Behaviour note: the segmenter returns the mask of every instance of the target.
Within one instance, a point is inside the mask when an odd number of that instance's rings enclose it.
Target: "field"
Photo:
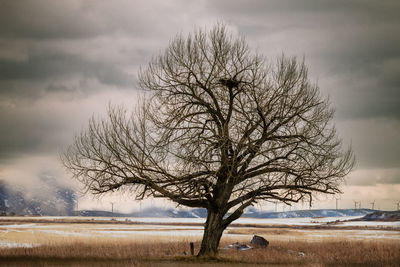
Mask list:
[[[350,222],[327,224],[328,218],[309,219],[241,219],[226,230],[221,243],[220,257],[211,259],[200,259],[189,255],[189,242],[194,242],[196,251],[200,246],[203,219],[118,218],[120,219],[76,217],[0,217],[0,266],[7,266],[211,266],[251,266],[255,265],[286,266],[400,266],[400,222]],[[253,234],[261,235],[270,241],[270,245],[264,249],[253,249],[239,252],[235,249],[224,249],[227,245],[237,242],[249,244]]]

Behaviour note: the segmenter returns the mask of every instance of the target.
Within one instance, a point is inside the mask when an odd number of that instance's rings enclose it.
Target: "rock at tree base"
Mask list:
[[[258,247],[264,247],[264,248],[268,246],[269,245],[269,241],[268,241],[264,238],[260,236],[256,235],[254,235],[251,241],[251,244]]]

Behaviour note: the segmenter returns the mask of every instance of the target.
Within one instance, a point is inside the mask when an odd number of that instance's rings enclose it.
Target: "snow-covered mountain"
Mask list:
[[[294,218],[333,217],[356,216],[362,216],[374,212],[374,210],[366,209],[343,209],[337,210],[333,209],[305,210],[282,212],[264,212],[251,208],[244,213],[242,217],[253,218]],[[150,207],[139,211],[126,214],[120,213],[113,213],[106,211],[79,211],[79,216],[99,216],[106,217],[110,216],[117,217],[155,217],[178,218],[204,218],[208,215],[206,209],[192,209],[178,210],[171,208]]]
[[[79,211],[79,216],[93,216],[110,217],[108,216],[117,217],[156,217],[179,218],[204,218],[208,215],[206,209],[201,209],[179,210],[171,208],[166,208],[166,209],[159,207],[150,207],[140,211],[136,211],[128,214],[104,211],[93,211],[89,210]]]
[[[141,211],[134,212],[129,214],[129,216],[134,217],[162,217],[183,218],[203,218],[207,216],[207,214],[206,209],[196,208],[198,209],[179,210],[171,208],[163,209],[164,208],[155,207],[151,207],[145,209]]]
[[[368,214],[361,218],[356,220],[363,221],[400,221],[400,212],[399,210],[397,211],[376,211],[372,213]]]
[[[44,176],[40,182],[39,188],[31,192],[27,192],[22,188],[18,188],[12,187],[0,180],[0,215],[32,215],[34,216],[49,215],[65,216],[74,215],[73,211],[75,203],[76,196],[73,190],[67,187],[59,185],[54,179]]]
[[[7,215],[17,214],[18,215],[32,215],[69,216],[73,215],[88,216],[115,217],[158,217],[181,218],[205,218],[207,215],[206,209],[178,209],[170,208],[152,207],[126,214],[99,210],[86,210],[75,212],[74,207],[76,196],[73,190],[64,186],[59,185],[53,177],[43,176],[41,180],[40,189],[41,194],[28,194],[23,191],[9,186],[0,180],[0,214]],[[281,212],[264,212],[251,207],[244,213],[242,217],[255,218],[294,218],[317,217],[363,216],[374,212],[374,210],[368,209],[332,209],[304,210]]]
[[[307,210],[302,210],[282,212],[265,212],[259,211],[251,207],[242,217],[261,218],[299,218],[312,217],[310,218],[317,217],[332,217],[355,216],[362,216],[374,212],[374,210],[368,209],[329,209]]]

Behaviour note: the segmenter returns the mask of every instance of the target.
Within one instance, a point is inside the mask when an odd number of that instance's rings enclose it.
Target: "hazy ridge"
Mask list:
[[[195,209],[180,209],[155,207],[150,207],[129,213],[122,213],[99,210],[84,210],[76,211],[74,210],[76,198],[74,191],[68,188],[56,184],[50,179],[44,181],[43,190],[52,190],[53,194],[47,195],[44,198],[39,195],[31,196],[25,195],[22,190],[15,189],[0,181],[0,214],[5,215],[20,215],[43,216],[72,216],[76,215],[83,216],[116,217],[159,217],[182,218],[205,218],[207,214],[206,210],[201,208]],[[246,210],[242,217],[255,218],[294,218],[317,217],[362,216],[373,213],[377,210],[365,209],[319,209],[301,210],[280,212],[266,211],[260,211],[253,207]]]

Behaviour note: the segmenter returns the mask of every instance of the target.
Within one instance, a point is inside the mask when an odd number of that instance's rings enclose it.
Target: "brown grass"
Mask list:
[[[225,231],[230,234],[236,234],[236,236],[223,236],[219,258],[198,258],[184,255],[184,251],[189,252],[189,241],[195,242],[195,248],[199,250],[201,237],[192,237],[188,240],[186,236],[162,236],[146,235],[146,231],[176,231],[180,229],[157,229],[157,223],[148,223],[104,221],[100,223],[90,220],[83,222],[79,220],[37,220],[29,218],[6,218],[0,220],[0,241],[15,243],[42,244],[41,246],[30,248],[0,248],[0,266],[172,266],[317,266],[400,266],[400,243],[397,237],[399,230],[391,231],[378,231],[380,238],[361,241],[357,241],[351,237],[351,231],[346,231],[354,228],[323,227],[315,226],[308,227],[265,225],[233,225]],[[270,242],[270,246],[265,249],[255,249],[246,251],[226,250],[222,248],[236,241],[248,243],[252,234],[264,235]],[[115,224],[125,224],[124,231],[132,230],[144,232],[141,234],[116,236],[107,234],[99,234],[97,230],[106,230],[110,232],[117,232],[122,229],[115,228]],[[31,227],[17,228],[9,228],[10,223],[14,225],[28,222],[35,224]],[[78,234],[69,236],[55,234],[51,230],[71,232]],[[180,226],[186,225],[190,226],[202,224],[171,223],[164,224]],[[142,229],[134,224],[149,224],[155,226]],[[361,232],[367,228],[356,228]],[[389,238],[395,238],[392,242]],[[51,231],[40,231],[46,229]]]
[[[26,248],[0,249],[0,266],[7,266],[132,266],[251,266],[255,265],[284,266],[400,266],[400,243],[387,241],[350,241],[320,242],[304,242],[292,241],[286,242],[280,241],[272,242],[267,249],[255,249],[241,252],[234,250],[221,249],[219,257],[212,259],[201,259],[189,256],[184,256],[184,251],[189,251],[189,242],[157,242],[151,239],[150,242],[129,242],[125,241],[103,242],[74,242],[67,244],[50,244],[32,248]],[[222,248],[233,241],[226,238],[221,244]],[[199,248],[201,242],[197,241],[194,247]]]

